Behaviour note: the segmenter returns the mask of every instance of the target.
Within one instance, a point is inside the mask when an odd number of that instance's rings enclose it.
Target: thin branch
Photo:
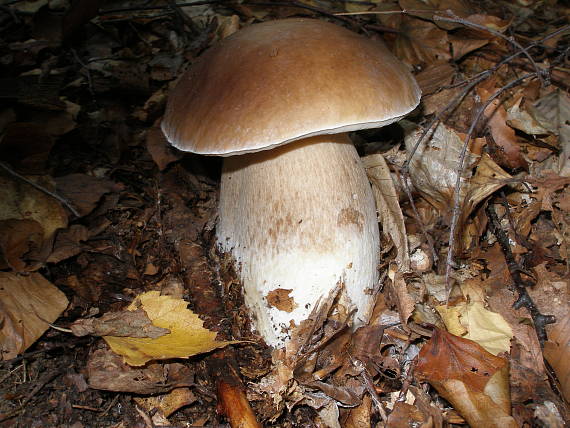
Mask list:
[[[529,73],[518,78],[510,82],[490,96],[484,105],[480,107],[474,119],[471,124],[466,136],[459,159],[458,166],[456,170],[456,180],[454,194],[454,200],[453,211],[450,228],[449,248],[447,257],[446,276],[446,282],[450,288],[451,271],[453,266],[453,260],[455,251],[456,233],[460,215],[461,207],[461,199],[460,195],[461,183],[461,174],[463,170],[469,143],[480,120],[488,106],[496,99],[508,90],[520,84],[525,80],[532,77],[537,77],[537,73]]]
[[[516,261],[510,247],[509,238],[507,234],[502,228],[497,213],[491,205],[488,205],[486,211],[490,221],[490,229],[496,237],[499,244],[503,252],[511,278],[518,293],[518,297],[513,306],[516,310],[524,307],[528,310],[532,318],[536,333],[542,346],[547,338],[546,329],[546,325],[556,322],[556,318],[552,315],[545,315],[541,313],[529,295],[526,287],[532,285],[532,282],[523,280],[520,273],[524,273],[528,275]]]

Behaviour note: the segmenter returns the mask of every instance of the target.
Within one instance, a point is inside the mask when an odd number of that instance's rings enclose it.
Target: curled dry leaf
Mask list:
[[[540,124],[526,109],[521,107],[524,96],[519,95],[513,104],[507,110],[507,117],[506,115],[507,124],[513,128],[520,130],[530,135],[545,135],[550,132]]]
[[[146,313],[143,309],[139,309],[132,311],[113,312],[104,314],[101,318],[95,318],[81,319],[74,322],[70,327],[74,335],[79,336],[91,335],[142,338],[151,338],[155,339],[169,333],[168,329],[155,326],[148,317]]]
[[[158,167],[161,172],[171,163],[178,160],[183,156],[183,152],[177,151],[169,144],[160,128],[160,118],[148,131],[146,137],[146,144],[147,150]]]
[[[389,235],[393,242],[397,251],[396,261],[401,271],[407,272],[410,268],[409,252],[403,213],[398,202],[398,195],[391,176],[389,168],[384,158],[381,154],[375,154],[364,157],[362,160],[367,173],[368,177],[371,182],[382,227],[384,234]]]
[[[428,343],[421,349],[415,371],[415,375],[422,381],[426,381],[436,389],[440,395],[450,402],[453,406],[472,427],[514,428],[519,426],[510,415],[511,409],[509,390],[509,368],[507,359],[494,356],[486,351],[479,345],[472,341],[460,338],[442,330],[435,329],[432,337]]]
[[[67,307],[68,301],[64,294],[50,282],[37,272],[24,276],[12,273],[0,272],[0,360],[8,360],[23,352],[39,338],[49,327],[48,323],[54,322]]]
[[[167,296],[161,296],[158,290],[140,294],[126,310],[133,312],[140,308],[144,310],[154,326],[167,329],[171,332],[155,339],[147,338],[109,336],[103,337],[114,352],[123,356],[126,363],[135,366],[140,366],[151,360],[178,358],[187,358],[194,355],[210,351],[237,342],[233,341],[216,341],[216,333],[204,328],[203,323],[196,314],[186,308],[187,302]]]
[[[406,325],[408,320],[414,311],[416,302],[416,299],[409,293],[406,282],[403,276],[402,272],[391,269],[389,272],[390,281],[388,290],[389,290],[395,301],[402,324]]]
[[[156,426],[160,426],[159,421],[156,420],[158,416],[168,424],[168,417],[177,410],[184,406],[189,405],[197,400],[196,396],[192,392],[189,388],[175,388],[167,394],[147,397],[135,397],[134,400],[140,406],[148,413],[153,413],[153,421]]]
[[[464,142],[456,132],[443,124],[439,124],[432,133],[431,137],[427,139],[419,146],[410,163],[410,176],[415,187],[428,202],[445,215],[450,216],[454,201],[454,195],[460,155]],[[461,176],[460,200],[461,204],[460,226],[480,202],[505,184],[504,180],[511,177],[486,155],[480,157],[468,151],[466,155]],[[421,130],[415,129],[408,132],[405,138],[406,149],[410,152],[421,136]],[[471,170],[476,167],[475,175]]]

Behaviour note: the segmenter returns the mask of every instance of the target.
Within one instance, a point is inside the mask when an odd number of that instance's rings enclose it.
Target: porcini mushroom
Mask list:
[[[287,19],[252,25],[223,40],[204,54],[179,81],[169,98],[162,128],[170,143],[182,150],[209,155],[227,156],[222,171],[217,238],[220,249],[233,254],[244,289],[245,301],[252,313],[255,326],[270,346],[280,347],[289,339],[291,330],[307,319],[317,302],[342,282],[345,300],[355,309],[354,327],[367,323],[375,297],[371,292],[378,280],[379,236],[375,206],[370,186],[356,150],[346,134],[350,131],[387,125],[406,115],[419,104],[420,91],[411,74],[380,42],[365,38],[334,24],[312,19]]]

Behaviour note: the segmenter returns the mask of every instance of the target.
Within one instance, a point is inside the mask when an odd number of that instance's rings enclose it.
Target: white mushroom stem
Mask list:
[[[244,288],[245,301],[253,316],[255,326],[269,346],[280,347],[290,338],[291,330],[308,318],[319,298],[326,297],[339,281],[343,281],[346,296],[355,309],[354,326],[367,322],[374,302],[374,297],[371,292],[377,281],[377,268],[379,249],[379,234],[373,194],[356,150],[346,134],[312,137],[267,151],[230,157],[225,160],[222,177],[217,237],[221,250],[233,253]]]

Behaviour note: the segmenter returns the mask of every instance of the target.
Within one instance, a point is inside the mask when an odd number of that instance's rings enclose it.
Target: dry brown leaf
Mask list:
[[[406,325],[408,320],[414,311],[416,302],[414,298],[408,291],[406,282],[403,277],[402,272],[390,270],[389,275],[390,278],[389,287],[391,294],[395,298],[399,316],[403,325]]]
[[[480,25],[495,31],[502,32],[506,31],[509,26],[510,26],[511,22],[492,15],[478,14],[469,15],[466,20],[472,23]],[[472,37],[489,38],[494,38],[496,37],[487,31],[475,29],[471,27],[468,27],[468,32],[474,36]]]
[[[416,406],[402,402],[397,402],[388,417],[387,424],[388,427],[401,428],[415,426],[425,426],[428,422],[425,416],[430,417],[422,413]]]
[[[95,177],[84,174],[72,174],[55,178],[58,192],[63,196],[66,197],[79,212],[83,216],[89,214],[96,206],[99,200],[104,194],[112,192],[120,192],[124,187],[121,183],[116,183],[109,179]]]
[[[456,62],[469,53],[474,51],[488,44],[490,40],[486,39],[474,38],[470,38],[463,36],[451,34],[448,37],[452,47],[453,58]]]
[[[163,171],[169,164],[182,158],[183,152],[173,149],[172,145],[168,143],[160,127],[160,119],[147,131],[146,142],[146,147],[153,160],[157,165],[160,171]]]
[[[394,51],[397,56],[404,61],[410,64],[427,64],[439,61],[449,60],[451,57],[446,33],[430,22],[422,21],[404,17],[400,30],[402,31],[401,36],[397,39],[394,47]]]
[[[27,174],[45,174],[49,154],[56,140],[44,130],[43,123],[39,122],[32,123],[15,122],[8,125],[0,143],[0,158],[9,164],[18,171],[24,172]]]
[[[167,418],[174,412],[182,407],[189,405],[197,400],[196,396],[192,392],[189,388],[175,388],[167,394],[147,397],[135,397],[134,400],[140,406],[148,413],[158,412],[153,415],[153,421],[155,425],[160,426],[157,422],[156,418],[157,414],[168,423]]]
[[[154,326],[144,310],[140,308],[133,311],[127,311],[106,313],[100,318],[79,319],[69,326],[75,336],[95,335],[100,336],[133,337],[140,338],[151,338],[155,339],[169,333],[169,329]]]
[[[399,268],[403,272],[407,272],[410,268],[409,250],[403,214],[398,201],[398,194],[394,185],[389,168],[384,158],[381,154],[373,154],[362,158],[368,177],[371,182],[382,227],[383,233],[390,236],[397,250],[396,262]]]
[[[140,295],[136,299],[126,310],[133,312],[140,308],[144,310],[154,326],[167,329],[171,332],[155,339],[147,338],[106,336],[103,337],[114,352],[123,356],[126,363],[135,366],[140,366],[151,360],[178,358],[187,358],[194,355],[210,351],[237,342],[233,341],[216,341],[216,333],[204,328],[203,323],[196,314],[186,308],[187,302],[167,296],[161,296],[159,291],[151,291]]]
[[[446,61],[441,61],[428,64],[428,66],[415,76],[416,80],[420,87],[422,92],[422,97],[434,93],[452,82],[454,76],[456,71],[454,67]]]
[[[32,273],[26,276],[22,276],[14,273],[0,272],[0,360],[8,360],[23,352],[39,338],[49,327],[48,323],[54,322],[67,307],[68,301],[64,294],[60,290],[38,273]]]
[[[9,177],[0,175],[0,213],[0,220],[13,219],[34,220],[41,224],[44,232],[44,239],[47,240],[53,236],[56,230],[67,226],[67,214],[61,205],[57,200],[41,191],[37,190],[30,185],[19,180],[16,180]],[[49,190],[55,190],[51,178],[46,176],[36,176],[29,178]]]
[[[10,219],[6,220],[0,220],[0,256],[3,256],[4,260],[10,268],[17,272],[31,271],[36,270],[41,266],[39,253],[44,241],[44,232],[42,226],[34,220],[23,220]]]
[[[501,428],[519,426],[510,415],[511,408],[509,390],[508,361],[503,358],[497,357],[489,353],[476,343],[453,335],[442,330],[434,329],[432,337],[428,343],[421,349],[415,370],[415,374],[420,380],[429,382],[437,391],[440,395],[450,402],[453,406],[472,427],[479,427],[483,426]]]
[[[174,363],[170,364],[149,363],[143,368],[132,367],[123,362],[122,357],[116,354],[107,348],[95,350],[90,356],[87,365],[88,380],[90,388],[121,392],[126,392],[138,394],[156,394],[165,393],[177,387],[191,386],[193,382],[193,375],[189,367]]]
[[[66,229],[60,230],[57,232],[52,252],[47,259],[47,263],[57,263],[79,254],[82,250],[81,242],[86,241],[89,237],[89,231],[85,226],[76,224]]]
[[[559,140],[559,144],[562,150],[559,156],[558,172],[559,176],[570,177],[570,97],[565,93],[559,90],[556,90],[536,101],[533,105],[531,113],[543,127],[558,136]]]
[[[522,155],[521,149],[514,130],[507,125],[507,114],[505,109],[501,103],[501,100],[497,98],[486,108],[484,114],[487,119],[487,124],[493,140],[489,142],[494,160],[500,165],[509,168],[528,168],[528,164]],[[480,97],[482,102],[485,102],[499,89],[495,87],[495,82],[489,81],[477,87],[477,92]]]
[[[464,142],[456,132],[443,124],[439,124],[430,138],[425,140],[418,148],[410,164],[410,175],[415,188],[429,202],[445,216],[450,216],[454,201],[454,194],[460,155]],[[483,200],[505,184],[504,180],[511,177],[499,167],[486,155],[479,157],[468,150],[464,163],[461,179],[460,199],[461,203],[460,228],[476,206]],[[421,131],[417,129],[406,134],[405,141],[407,150],[411,151],[420,137]],[[476,173],[472,175],[472,169],[477,166]]]
[[[530,135],[544,135],[550,132],[540,124],[525,108],[520,108],[524,98],[523,95],[519,95],[511,106],[507,110],[507,115],[506,120],[508,125],[515,129],[520,130]]]
[[[470,215],[478,204],[486,198],[505,185],[511,176],[501,168],[486,153],[481,156],[474,175],[469,181],[467,188],[465,192],[464,209],[462,222],[466,216]]]

